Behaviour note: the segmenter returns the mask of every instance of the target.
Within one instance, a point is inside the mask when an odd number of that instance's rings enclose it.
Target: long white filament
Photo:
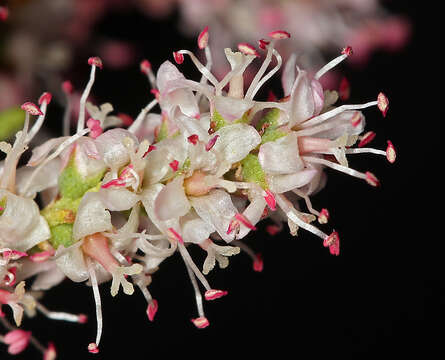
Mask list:
[[[142,109],[135,120],[128,129],[129,132],[134,133],[139,129],[143,122],[148,112],[158,103],[158,99],[153,99],[147,106]]]
[[[336,66],[349,56],[346,54],[342,54],[325,65],[315,74],[314,79],[318,80],[325,74],[330,70]]]
[[[41,312],[47,317],[50,319],[55,320],[59,320],[71,322],[79,322],[79,317],[78,315],[64,312],[57,312],[48,310],[45,306],[38,302],[36,302],[36,308]]]
[[[92,87],[94,83],[95,77],[96,66],[92,64],[91,68],[90,77],[88,82],[81,97],[80,101],[79,114],[77,128],[77,133],[84,129],[85,121],[85,111],[86,101],[88,97]]]
[[[329,167],[333,169],[361,179],[365,179],[366,181],[366,176],[365,174],[358,171],[327,160],[319,158],[314,157],[302,156],[302,159],[309,162],[321,164]]]
[[[194,289],[195,295],[196,304],[199,317],[205,317],[204,311],[203,308],[202,295],[199,289],[194,272],[193,271],[187,263],[185,263],[186,268],[191,282]]]
[[[179,243],[178,246],[181,255],[184,261],[193,271],[196,276],[200,281],[205,288],[207,290],[211,290],[211,288],[208,282],[204,276],[197,267],[193,261],[190,255],[183,244]]]
[[[180,54],[184,54],[189,55],[192,61],[200,73],[209,81],[215,86],[218,84],[218,80],[215,77],[196,57],[191,51],[185,50],[181,50],[177,52]]]
[[[96,274],[94,270],[94,266],[93,261],[89,258],[86,259],[89,274],[93,291],[96,309],[97,331],[95,345],[99,346],[100,341],[102,333],[103,325],[102,309],[101,304],[101,299]]]

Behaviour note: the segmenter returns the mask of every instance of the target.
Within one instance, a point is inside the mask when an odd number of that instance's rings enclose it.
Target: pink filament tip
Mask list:
[[[151,88],[150,93],[152,93],[155,97],[159,102],[160,95],[160,91],[157,89],[152,89]]]
[[[268,34],[271,38],[279,40],[280,39],[290,38],[291,36],[289,32],[282,30],[279,30],[271,32]]]
[[[209,38],[209,28],[207,25],[203,30],[198,37],[198,41],[197,41],[199,49],[205,49],[203,48],[207,47]]]
[[[88,319],[88,316],[84,314],[79,314],[78,317],[78,322],[82,324],[83,324],[87,323]]]
[[[52,94],[48,92],[44,92],[40,97],[38,101],[39,105],[42,105],[43,102],[47,102],[45,103],[48,104],[51,102],[52,98]]]
[[[258,252],[255,256],[255,259],[253,263],[253,270],[257,272],[262,272],[264,267],[264,263],[262,257],[263,256],[259,253]]]
[[[173,52],[173,56],[176,63],[178,64],[182,64],[184,60],[184,58],[183,54],[182,54],[178,52]]]
[[[228,293],[227,291],[212,289],[205,291],[205,299],[208,300],[208,301],[217,299],[227,295]]]
[[[21,105],[21,109],[25,111],[31,115],[43,115],[43,113],[38,106],[31,102],[25,102],[25,103]]]
[[[322,224],[326,224],[328,222],[330,215],[328,210],[324,208],[323,208],[320,213],[318,219],[319,223]]]
[[[142,73],[146,74],[150,71],[152,67],[150,62],[148,60],[144,59],[140,64],[140,69]]]
[[[97,345],[98,344],[92,343],[91,342],[88,346],[88,351],[93,354],[95,354],[99,353],[99,349]]]
[[[244,54],[247,55],[253,55],[257,57],[259,57],[259,55],[257,51],[253,46],[248,43],[239,43],[238,46],[238,50]]]
[[[72,83],[68,80],[67,80],[62,83],[62,89],[65,94],[71,94],[73,91],[73,87]]]
[[[343,55],[351,56],[353,53],[352,47],[350,46],[346,46],[348,47],[343,48],[341,52],[342,56]]]
[[[153,299],[151,303],[150,302],[147,308],[147,314],[148,318],[150,321],[154,321],[155,316],[158,310],[158,304],[157,300]]]
[[[206,317],[197,317],[199,318],[191,319],[191,320],[194,325],[198,328],[200,329],[208,327],[210,323]]]
[[[95,66],[100,68],[101,69],[103,68],[103,64],[101,59],[98,57],[90,57],[88,60],[88,64],[91,66]]]
[[[375,175],[368,171],[365,173],[366,177],[366,181],[372,186],[376,187],[380,186],[380,182],[376,177]]]
[[[333,256],[334,255],[338,256],[340,252],[340,241],[338,232],[334,231],[324,240],[323,244],[325,248],[326,247],[329,247],[330,252]]]
[[[271,42],[264,39],[260,39],[259,41],[258,39],[258,44],[259,48],[262,48],[260,49],[265,50],[270,43]]]

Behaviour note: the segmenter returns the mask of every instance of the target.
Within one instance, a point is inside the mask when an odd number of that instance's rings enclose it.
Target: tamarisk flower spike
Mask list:
[[[206,26],[199,35],[198,38],[197,42],[199,49],[204,49],[208,46],[209,34],[209,28],[210,27]]]
[[[238,50],[242,53],[246,55],[252,55],[258,57],[260,56],[257,51],[253,46],[248,43],[239,43],[238,46]]]
[[[199,317],[197,318],[191,319],[191,321],[197,328],[202,329],[208,327],[210,324],[207,318],[205,317]]]
[[[25,103],[21,105],[21,109],[22,109],[31,115],[43,115],[43,113],[38,106],[31,102],[25,102]]]

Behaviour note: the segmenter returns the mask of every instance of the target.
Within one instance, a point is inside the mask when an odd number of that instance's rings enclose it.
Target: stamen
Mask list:
[[[158,103],[158,99],[154,99],[144,108],[141,111],[138,115],[135,120],[128,129],[129,132],[133,133],[137,132],[137,131],[143,123],[148,112]]]
[[[196,145],[199,140],[199,138],[197,134],[193,134],[191,135],[187,138],[188,140],[188,142],[193,143],[191,144]]]
[[[330,70],[336,66],[352,54],[352,48],[350,47],[346,47],[348,48],[343,49],[340,56],[332,60],[324,66],[315,74],[314,79],[318,80],[325,74]]]
[[[89,118],[87,122],[87,127],[91,130],[90,132],[90,136],[94,139],[95,139],[104,132],[101,126],[100,120],[92,119],[94,118]]]
[[[330,215],[328,210],[324,208],[323,208],[320,213],[318,217],[318,222],[321,224],[326,224],[328,222]]]
[[[147,150],[143,155],[142,158],[144,158],[152,151],[157,149],[155,145],[149,145],[148,149]]]
[[[86,323],[87,321],[87,316],[84,314],[77,314],[79,315],[63,312],[56,312],[48,310],[44,305],[38,302],[36,302],[36,308],[46,316],[50,319],[55,320],[59,320],[77,323]]]
[[[85,121],[85,110],[86,102],[92,87],[94,83],[96,67],[102,68],[102,62],[100,58],[96,57],[88,58],[88,63],[91,67],[90,77],[88,82],[85,88],[80,100],[79,113],[77,128],[77,134],[84,129]]]
[[[25,102],[25,103],[21,105],[21,109],[25,111],[31,115],[43,115],[43,113],[38,106],[31,102]]]
[[[328,236],[328,237],[324,239],[323,244],[324,247],[329,247],[330,252],[333,256],[334,255],[338,256],[340,252],[340,241],[338,232],[334,231]]]
[[[214,289],[210,289],[205,292],[205,299],[208,300],[208,301],[217,299],[222,297],[228,294],[228,292],[226,291]]]
[[[156,314],[158,310],[158,304],[157,300],[153,299],[149,303],[147,309],[147,316],[150,321],[153,322]]]
[[[368,172],[365,173],[366,177],[366,181],[372,186],[376,187],[380,186],[380,182],[376,177],[375,175],[368,171]]]
[[[186,269],[193,287],[195,295],[195,300],[199,317],[197,319],[193,319],[191,320],[195,325],[196,327],[201,328],[205,327],[209,325],[208,321],[205,317],[203,306],[202,296],[197,283],[195,275],[193,271],[187,263],[185,263]]]
[[[147,77],[149,81],[150,85],[152,89],[156,89],[156,78],[153,72],[151,64],[148,60],[144,59],[140,64],[140,68],[141,72],[145,74]]]
[[[101,301],[96,274],[94,268],[93,261],[87,257],[86,260],[88,270],[92,287],[96,308],[97,331],[95,343],[90,343],[88,346],[88,351],[95,354],[99,352],[98,346],[101,338],[103,325]]]
[[[183,54],[182,54],[178,52],[173,52],[173,56],[176,63],[178,64],[182,64],[184,60],[184,58]]]
[[[191,51],[185,50],[178,50],[180,51],[174,53],[175,59],[178,64],[180,64],[184,61],[184,57],[183,54],[189,55],[192,61],[200,73],[209,81],[215,86],[218,84],[218,81],[212,73],[201,63]]]
[[[292,36],[287,31],[281,30],[276,30],[278,31],[273,31],[268,34],[269,36],[270,37],[274,39],[282,39],[289,38]]]
[[[198,317],[200,318],[191,319],[192,323],[198,328],[200,329],[208,327],[210,323],[206,317]]]
[[[372,101],[364,104],[352,105],[353,104],[342,105],[324,113],[314,117],[305,122],[301,124],[301,127],[306,128],[318,124],[335,116],[345,111],[350,110],[358,110],[366,108],[377,105],[377,101]]]
[[[207,291],[208,290],[212,290],[212,289],[210,285],[204,276],[195,264],[192,259],[190,255],[186,249],[183,243],[180,242],[178,245],[178,248],[182,257],[184,261],[193,271],[193,272],[200,281]]]

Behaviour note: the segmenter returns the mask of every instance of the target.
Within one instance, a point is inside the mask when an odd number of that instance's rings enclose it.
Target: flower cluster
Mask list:
[[[346,155],[364,153],[383,155],[392,163],[397,155],[390,140],[386,151],[364,147],[376,135],[372,132],[364,133],[365,118],[360,110],[376,105],[385,116],[389,101],[381,92],[374,101],[358,105],[336,105],[338,92],[323,89],[319,81],[328,71],[352,54],[350,46],[311,77],[291,59],[284,67],[282,78],[284,96],[281,100],[256,101],[256,94],[282,65],[282,58],[275,48],[277,42],[290,37],[287,31],[272,31],[268,38],[259,40],[259,50],[247,43],[238,44],[238,51],[223,50],[232,69],[219,81],[211,71],[211,53],[208,46],[209,34],[207,26],[198,38],[198,47],[205,52],[207,63],[203,64],[188,50],[175,51],[172,56],[178,65],[189,58],[202,75],[200,81],[188,80],[172,62],[165,60],[155,75],[148,60],[141,61],[141,70],[149,79],[154,97],[141,111],[135,120],[125,119],[128,128],[119,127],[123,120],[110,114],[114,108],[108,103],[96,106],[87,101],[95,80],[96,71],[102,68],[101,58],[93,57],[88,60],[91,70],[90,77],[80,101],[76,134],[69,134],[69,126],[65,126],[65,136],[51,139],[33,149],[26,166],[18,167],[20,158],[44,122],[51,95],[45,92],[36,104],[27,102],[22,105],[26,117],[23,129],[17,133],[13,145],[1,141],[0,148],[7,155],[0,169],[0,304],[10,306],[16,326],[20,326],[23,315],[34,316],[38,311],[48,318],[83,323],[87,316],[49,311],[39,300],[38,294],[57,285],[65,278],[91,285],[96,305],[97,336],[87,347],[91,353],[98,353],[102,330],[101,300],[98,285],[111,280],[110,292],[114,296],[121,290],[131,296],[136,286],[147,300],[147,318],[153,322],[159,305],[148,289],[153,275],[164,260],[177,253],[183,259],[195,292],[197,316],[190,321],[198,328],[208,327],[200,285],[204,290],[204,300],[211,301],[227,295],[227,291],[214,288],[205,277],[217,264],[222,268],[228,267],[229,258],[244,249],[252,258],[254,271],[262,271],[262,258],[240,241],[263,219],[269,218],[276,224],[267,229],[271,234],[282,228],[282,222],[287,223],[293,236],[300,227],[320,238],[331,254],[340,255],[340,238],[336,231],[327,234],[312,223],[316,220],[324,225],[329,219],[328,209],[315,210],[309,197],[322,188],[326,182],[324,169],[328,167],[364,180],[374,187],[380,183],[371,172],[362,173],[349,167]],[[0,311],[1,321],[8,331],[0,340],[8,345],[10,354],[20,353],[30,341],[41,350],[45,359],[54,359],[56,355],[54,344],[44,348],[29,332],[16,328]],[[245,85],[243,74],[262,49],[266,52],[265,59],[250,83]],[[191,246],[199,246],[207,255],[203,264],[196,264],[187,250]],[[72,85],[66,81],[63,85],[68,104],[64,121],[69,122]],[[302,211],[298,205],[301,199],[308,211]],[[38,117],[30,127],[30,116]],[[152,112],[157,105],[161,112]]]

